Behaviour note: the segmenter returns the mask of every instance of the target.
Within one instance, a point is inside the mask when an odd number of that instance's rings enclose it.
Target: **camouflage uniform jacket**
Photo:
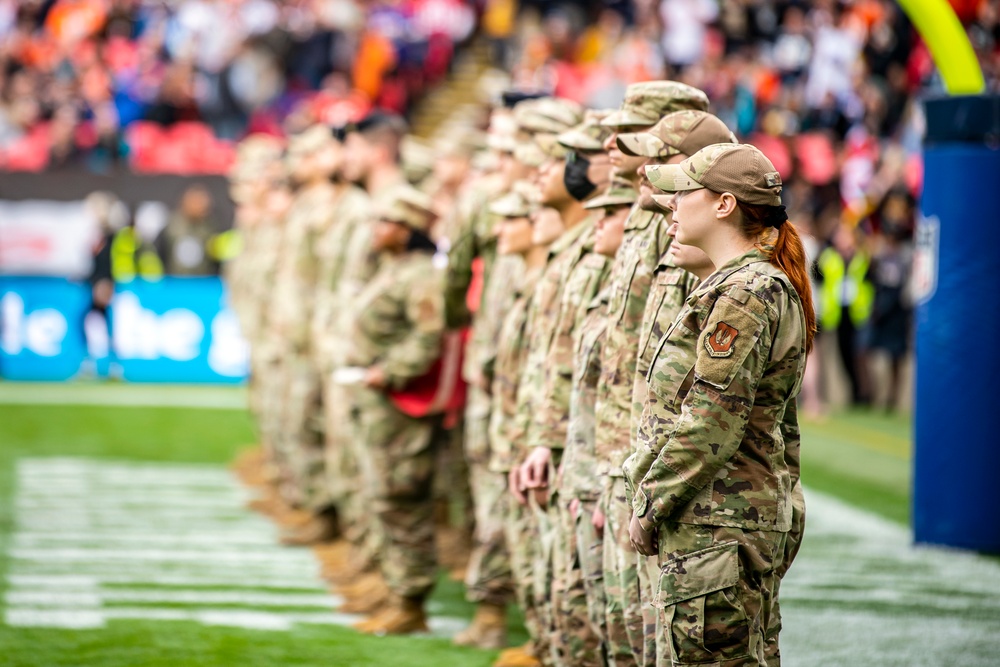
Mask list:
[[[666,331],[673,323],[683,308],[688,297],[698,285],[698,277],[674,265],[672,257],[668,251],[663,256],[653,275],[651,287],[644,312],[639,336],[636,374],[634,378],[631,432],[631,452],[637,451],[637,430],[639,419],[645,404],[647,392],[646,375],[659,342]]]
[[[349,241],[357,231],[357,227],[368,224],[367,217],[370,208],[367,194],[362,190],[353,186],[348,186],[339,193],[333,205],[333,222],[317,240],[317,253],[320,263],[312,325],[312,332],[317,362],[325,373],[333,366],[336,352],[335,321],[339,307],[338,295],[340,279],[348,259]]]
[[[481,375],[491,384],[497,351],[497,339],[504,315],[513,300],[511,285],[517,284],[519,278],[524,275],[524,260],[518,255],[508,255],[497,258],[485,279],[482,295],[473,323],[472,330],[466,353],[467,362],[464,374],[466,381],[475,380],[475,375]]]
[[[594,240],[593,222],[591,227],[574,247],[579,251],[578,259],[566,265],[550,342],[543,363],[545,376],[541,403],[535,407],[535,419],[530,430],[527,444],[529,448],[541,446],[556,450],[563,450],[566,443],[575,355],[575,332],[587,313],[588,306],[600,290],[607,277],[608,258],[593,252]]]
[[[385,257],[377,273],[357,298],[348,363],[358,366],[379,366],[385,373],[390,387],[401,389],[410,380],[423,375],[440,356],[444,322],[441,272],[433,267],[433,257],[427,253],[408,252],[398,256]]]
[[[527,326],[528,313],[538,280],[543,269],[539,267],[528,271],[520,285],[513,292],[513,301],[505,314],[498,334],[491,395],[491,406],[489,427],[490,457],[489,468],[492,472],[507,473],[514,463],[514,447],[511,438],[511,430],[517,409],[517,392],[526,359],[528,337]]]
[[[496,256],[496,243],[493,233],[494,220],[488,209],[488,203],[493,193],[489,187],[485,185],[473,189],[469,194],[461,197],[460,205],[466,212],[454,221],[455,228],[448,236],[448,262],[445,284],[445,316],[448,329],[457,329],[470,325],[472,317],[467,304],[467,297],[473,274],[473,263],[478,256],[483,260],[483,276],[489,276]]]
[[[620,476],[622,464],[630,452],[630,438],[632,430],[632,401],[637,363],[637,341],[650,288],[652,274],[669,245],[670,237],[665,233],[670,224],[669,217],[642,209],[635,205],[626,222],[624,236],[611,270],[608,312],[609,321],[602,361],[602,378],[599,387],[596,412],[596,450],[599,463],[598,474]]]
[[[659,343],[647,376],[649,393],[639,429],[639,444],[655,458],[640,482],[632,503],[635,514],[654,526],[668,519],[682,523],[736,527],[746,530],[789,531],[792,511],[792,475],[787,461],[798,461],[797,427],[793,432],[786,423],[787,413],[800,388],[805,362],[806,324],[800,299],[784,273],[770,263],[763,252],[754,249],[723,266],[690,296],[684,309]]]
[[[597,388],[601,373],[601,354],[607,326],[606,307],[609,293],[606,288],[592,300],[575,336],[572,385],[570,400],[568,432],[562,462],[560,495],[564,498],[576,498],[586,501],[595,501],[600,497],[596,471],[597,463],[594,451],[595,411]]]
[[[251,277],[253,285],[249,288],[254,304],[254,310],[249,316],[251,323],[251,330],[247,333],[248,339],[262,357],[272,357],[280,352],[280,340],[274,328],[273,307],[269,306],[275,300],[275,290],[276,276],[281,255],[285,232],[283,226],[286,220],[264,217],[254,235],[258,237],[259,248],[252,251],[258,257],[254,260],[256,271]]]
[[[317,249],[318,239],[332,222],[331,212],[333,208],[335,191],[332,187],[314,187],[304,188],[295,199],[286,217],[285,231],[275,276],[274,297],[271,303],[276,331],[293,350],[300,352],[309,352],[313,309],[315,304],[314,297],[318,281],[320,264]]]
[[[572,268],[582,257],[581,249],[587,241],[596,221],[596,217],[590,217],[567,231],[553,243],[545,269],[538,282],[528,315],[528,349],[524,369],[517,392],[517,409],[511,436],[512,441],[519,446],[518,457],[530,446],[544,445],[549,447],[549,442],[532,435],[532,431],[538,427],[537,410],[544,398],[546,374],[545,363],[556,328],[563,285]]]

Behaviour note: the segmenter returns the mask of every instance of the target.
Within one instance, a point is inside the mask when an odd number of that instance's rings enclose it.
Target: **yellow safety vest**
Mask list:
[[[147,248],[141,248],[132,227],[125,227],[117,232],[112,239],[111,248],[111,265],[113,281],[122,283],[134,280],[137,276],[145,280],[155,281],[161,279],[164,273],[162,262],[156,252]]]
[[[823,330],[834,330],[840,325],[842,310],[841,296],[843,292],[845,280],[854,285],[854,300],[847,306],[851,320],[855,326],[860,326],[868,320],[873,310],[875,291],[874,285],[865,278],[870,265],[870,258],[864,252],[857,252],[846,266],[843,258],[834,248],[828,247],[819,256],[818,265],[823,277],[823,282],[820,292],[820,322]]]

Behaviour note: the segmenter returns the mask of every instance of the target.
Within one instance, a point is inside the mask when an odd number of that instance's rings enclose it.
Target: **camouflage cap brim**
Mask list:
[[[595,209],[613,206],[631,206],[638,199],[638,192],[632,187],[625,185],[613,184],[599,196],[587,201],[583,205],[585,209]]]
[[[532,141],[520,144],[513,152],[514,159],[521,163],[530,167],[539,167],[548,160],[548,156],[539,145]]]
[[[620,150],[627,155],[632,156],[652,158],[668,158],[679,153],[679,151],[651,133],[630,133],[617,135],[616,142]]]
[[[568,153],[568,149],[558,139],[563,135],[547,134],[542,133],[534,135],[534,141],[545,155],[546,157],[556,159],[562,159],[566,157]]]
[[[644,113],[634,109],[620,109],[613,112],[601,121],[602,125],[609,127],[638,126],[653,126],[661,117],[651,113]]]
[[[513,136],[506,136],[498,134],[488,134],[486,141],[487,147],[498,152],[507,153],[514,153],[517,147],[517,142]]]
[[[672,210],[668,204],[673,200],[674,194],[670,194],[668,195],[652,195],[652,198],[657,205],[661,208],[665,210]]]
[[[648,165],[644,167],[645,174],[653,187],[666,192],[674,192],[701,189],[706,187],[696,181],[677,164],[668,165]]]
[[[557,140],[560,145],[568,149],[589,152],[598,152],[603,151],[603,144],[592,136],[582,131],[572,130],[558,135]]]
[[[510,192],[491,203],[488,208],[490,213],[504,218],[520,218],[529,216],[531,212],[531,205],[521,193],[515,192]]]

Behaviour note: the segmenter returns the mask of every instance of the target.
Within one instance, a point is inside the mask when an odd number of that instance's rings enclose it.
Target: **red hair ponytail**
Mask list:
[[[799,296],[802,303],[806,325],[806,352],[811,351],[814,337],[817,330],[815,311],[813,305],[812,286],[809,278],[805,250],[797,229],[787,220],[777,226],[777,237],[770,252],[770,262],[786,274]],[[765,222],[770,219],[772,206],[751,205],[736,201],[743,216],[743,231],[749,238],[758,238],[773,227]]]

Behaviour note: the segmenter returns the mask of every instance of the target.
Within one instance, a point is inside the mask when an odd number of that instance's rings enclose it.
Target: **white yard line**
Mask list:
[[[298,624],[344,625],[358,621],[358,617],[333,612],[343,599],[331,594],[318,577],[318,563],[309,550],[280,547],[274,526],[244,508],[248,494],[238,487],[229,472],[216,466],[149,464],[63,458],[22,460],[18,466],[18,492],[14,502],[15,531],[7,542],[8,569],[4,619],[11,626],[95,629],[117,620],[180,621],[264,630],[287,630]],[[466,624],[460,619],[432,618],[432,635],[452,634]]]

